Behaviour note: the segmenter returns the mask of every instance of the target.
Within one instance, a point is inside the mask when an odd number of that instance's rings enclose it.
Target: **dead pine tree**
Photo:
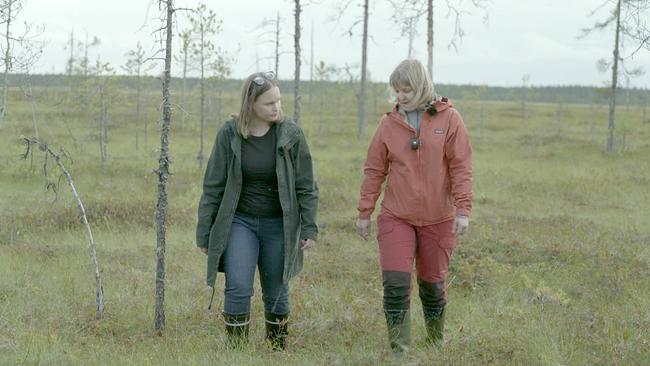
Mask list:
[[[75,43],[74,38],[74,30],[71,30],[70,35],[70,37],[68,43],[64,48],[64,49],[69,50],[70,54],[66,64],[65,75],[68,76],[72,76],[76,59],[75,58],[74,47]]]
[[[521,114],[522,122],[525,122],[527,117],[527,95],[529,84],[530,78],[530,74],[524,74],[522,77],[522,93],[521,110]]]
[[[319,107],[318,111],[319,119],[319,126],[318,130],[320,138],[319,140],[323,140],[324,136],[325,120],[324,122],[326,91],[325,84],[330,81],[331,76],[333,76],[337,71],[336,65],[329,65],[325,64],[325,62],[321,60],[315,67],[315,74],[317,79],[318,85],[319,95],[317,96],[319,100]]]
[[[650,0],[615,0],[615,5],[606,19],[601,22],[596,22],[594,26],[583,29],[580,38],[584,37],[596,31],[610,28],[614,28],[614,42],[611,62],[603,59],[598,61],[599,68],[603,71],[611,67],[611,80],[609,91],[608,133],[606,145],[606,151],[612,154],[614,146],[614,134],[616,123],[616,111],[619,73],[629,76],[639,76],[642,72],[641,68],[629,70],[625,67],[625,61],[629,59],[642,49],[650,50],[650,30],[645,21],[650,18]],[[623,44],[634,47],[633,51],[622,57]],[[613,2],[607,1],[589,14],[593,15],[605,6]]]
[[[13,38],[11,34],[11,26],[18,10],[13,8],[16,6],[21,6],[20,1],[8,0],[2,5],[1,17],[1,21],[5,23],[6,29],[4,36],[5,42],[4,69],[2,100],[2,104],[0,107],[0,128],[3,122],[6,111],[8,88],[8,75],[12,68],[12,49],[11,49]]]
[[[366,116],[365,114],[366,110],[365,106],[366,102],[367,78],[368,29],[369,13],[369,0],[364,0],[363,11],[363,23],[362,46],[361,76],[361,82],[360,87],[358,108],[359,122],[358,121],[359,138],[363,138],[365,136],[366,124]]]
[[[43,170],[46,178],[48,181],[47,188],[52,189],[56,192],[58,191],[57,184],[48,179],[47,161],[52,160],[63,173],[75,199],[78,211],[78,215],[86,228],[89,242],[91,256],[93,264],[96,289],[96,319],[99,320],[103,319],[104,313],[104,298],[102,282],[98,263],[96,245],[83,203],[77,190],[71,175],[64,165],[62,160],[71,158],[62,147],[58,153],[54,152],[51,147],[42,141],[36,138],[24,138],[23,140],[26,146],[26,152],[21,156],[25,160],[33,155],[34,148],[37,148],[44,153],[45,157]]]
[[[164,310],[165,288],[166,223],[168,199],[167,184],[170,173],[169,144],[169,135],[172,111],[170,95],[171,81],[172,50],[173,18],[175,11],[173,0],[158,0],[161,16],[160,41],[162,45],[160,52],[164,52],[164,70],[162,84],[162,115],[161,138],[159,165],[155,172],[158,177],[158,190],[156,210],[156,223],[157,245],[156,250],[157,256],[156,279],[155,329],[160,333],[165,327],[165,315]]]
[[[314,85],[314,49],[315,45],[314,36],[314,24],[313,19],[311,23],[310,42],[310,66],[309,89],[309,102],[311,105],[312,101],[312,100]]]
[[[409,0],[388,0],[393,9],[393,13],[397,16],[393,17],[397,21],[400,28],[400,33],[397,40],[402,40],[405,36],[408,40],[408,45],[407,58],[410,59],[414,57],[415,50],[414,47],[414,41],[418,34],[417,27],[418,20],[426,13],[426,4],[419,1]]]
[[[181,46],[181,53],[180,57],[175,57],[176,61],[182,63],[182,85],[181,92],[180,105],[183,110],[181,111],[180,124],[180,128],[184,130],[186,114],[185,109],[187,109],[186,104],[187,77],[188,65],[188,59],[190,52],[190,46],[192,41],[191,36],[192,34],[190,29],[182,31],[180,34]]]
[[[20,34],[12,34],[11,30],[13,25],[24,6],[24,0],[3,0],[0,4],[0,24],[5,24],[4,35],[0,30],[0,35],[4,40],[4,53],[2,59],[4,66],[2,93],[0,109],[0,127],[2,127],[7,110],[7,106],[9,79],[9,73],[14,72],[18,69],[32,66],[40,56],[42,49],[42,43],[34,40],[44,32],[43,26],[36,27],[26,22],[24,24],[24,31]],[[18,46],[23,52],[19,54],[15,50]]]
[[[34,98],[31,82],[31,75],[27,73],[26,77],[27,77],[24,87],[21,87],[23,94],[29,103],[31,111],[32,117],[32,121],[34,136],[37,139],[39,139],[39,135],[37,123],[36,118]]]
[[[88,75],[84,87],[94,91],[87,96],[94,99],[89,99],[89,101],[94,101],[97,109],[98,133],[98,137],[100,153],[100,168],[105,169],[108,163],[108,137],[109,113],[110,108],[114,101],[115,96],[114,77],[114,71],[110,64],[102,62],[98,59],[94,66],[88,67]]]
[[[256,58],[255,65],[256,71],[260,71],[260,67],[259,65],[261,60],[273,60],[275,77],[279,81],[279,76],[278,72],[279,66],[280,56],[288,52],[280,50],[281,36],[280,28],[282,19],[279,12],[277,12],[276,16],[272,18],[263,18],[261,22],[255,25],[252,32],[255,32],[255,36],[257,40],[256,45]],[[263,46],[266,45],[272,45],[274,50],[272,55],[267,57],[260,57],[257,51],[257,46]]]
[[[45,45],[41,42],[34,42],[30,48],[30,52],[37,48],[39,50],[33,53],[33,56],[28,58],[27,62],[21,62],[21,70],[25,77],[24,84],[20,87],[29,104],[32,118],[32,124],[35,138],[38,139],[39,137],[38,127],[36,117],[35,101],[31,78],[31,69],[36,64],[42,53],[42,49]]]
[[[122,68],[130,75],[136,77],[136,93],[135,102],[136,106],[135,111],[134,132],[135,142],[135,151],[139,150],[139,133],[141,118],[142,120],[141,113],[142,105],[141,101],[142,87],[142,78],[146,72],[151,70],[155,65],[151,64],[146,67],[144,65],[146,60],[145,56],[145,52],[140,42],[137,42],[136,48],[127,52],[125,55],[127,58],[126,64]]]
[[[353,24],[347,29],[346,33],[351,37],[354,29],[358,24],[362,24],[361,70],[359,90],[354,92],[357,97],[358,131],[358,137],[362,139],[365,135],[366,123],[366,99],[367,83],[368,33],[369,9],[369,0],[363,0],[363,12],[362,16],[357,18]],[[336,17],[339,19],[346,13],[348,8],[355,0],[347,0],[339,4]],[[349,67],[345,69],[349,73]]]
[[[192,51],[191,58],[194,65],[199,69],[200,75],[199,83],[200,89],[200,133],[199,150],[197,158],[199,165],[202,169],[205,158],[204,149],[204,141],[206,113],[205,105],[206,103],[206,79],[211,76],[221,77],[229,73],[229,61],[222,50],[216,47],[212,40],[221,32],[222,21],[217,19],[213,10],[207,8],[206,4],[199,4],[197,8],[190,14],[189,19],[192,26],[192,32],[196,38],[190,45]]]
[[[446,0],[443,6],[447,11],[446,17],[454,17],[454,26],[452,35],[448,47],[457,50],[460,43],[465,33],[464,32],[461,21],[462,15],[469,13],[463,7],[463,0]],[[434,80],[434,14],[434,0],[427,0],[426,6],[427,22],[427,68],[430,74],[431,79]],[[483,22],[487,24],[488,18],[486,8],[490,0],[471,0],[472,7],[484,10]],[[412,0],[401,0],[406,4],[411,3],[414,7],[417,2]]]
[[[648,92],[649,91],[645,90],[643,92],[643,117],[641,117],[641,122],[646,123],[650,122],[647,117],[648,105]]]
[[[557,130],[556,132],[558,137],[562,136],[561,135],[562,129],[562,124],[564,109],[564,104],[560,101],[558,101],[556,109],[556,120]]]
[[[274,67],[275,75],[276,79],[279,79],[279,73],[278,75],[279,69],[280,43],[280,20],[281,20],[279,12],[277,12],[275,26],[275,62]]]
[[[301,54],[300,40],[301,34],[300,15],[302,10],[300,0],[294,0],[294,54],[295,58],[294,75],[294,122],[300,126],[301,106],[300,83]]]

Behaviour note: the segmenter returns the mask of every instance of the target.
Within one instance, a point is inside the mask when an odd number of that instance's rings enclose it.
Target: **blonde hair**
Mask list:
[[[421,108],[434,99],[435,94],[433,82],[425,68],[418,60],[408,59],[401,62],[390,75],[389,84],[395,92],[402,87],[411,87],[415,93],[411,103],[414,108]]]
[[[233,115],[237,124],[237,129],[244,139],[250,135],[250,123],[254,113],[253,109],[253,105],[259,96],[271,89],[278,86],[273,76],[269,77],[267,73],[257,72],[246,78],[243,84],[241,94],[241,103],[239,115]],[[253,81],[258,77],[263,79],[262,85],[259,85]],[[278,122],[282,121],[283,117],[282,111],[280,108]]]

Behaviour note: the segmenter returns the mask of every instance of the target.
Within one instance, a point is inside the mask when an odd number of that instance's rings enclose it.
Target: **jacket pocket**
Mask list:
[[[454,248],[456,239],[454,235],[453,234],[450,236],[445,236],[447,235],[440,237],[440,238],[438,242],[439,247],[443,248],[444,249],[452,249]]]
[[[438,234],[439,238],[438,243],[439,247],[446,249],[451,249],[455,246],[456,238],[453,232],[453,224],[454,220],[452,219],[438,224]]]

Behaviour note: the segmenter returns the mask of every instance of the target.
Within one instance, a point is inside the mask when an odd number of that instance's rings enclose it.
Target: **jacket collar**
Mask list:
[[[276,135],[277,141],[276,143],[278,150],[283,148],[288,149],[297,141],[298,129],[293,126],[293,122],[289,118],[285,117],[282,121],[276,125]],[[238,133],[235,119],[232,119],[226,122],[228,127],[232,131],[231,147],[236,156],[241,159],[241,150],[242,136]]]
[[[433,106],[437,114],[443,111],[453,107],[452,101],[445,97],[441,98],[437,97],[433,101]],[[401,121],[407,124],[406,119],[406,112],[397,104],[393,107],[392,111],[387,113],[391,117],[396,120]],[[433,117],[428,113],[423,113],[423,119]]]
[[[284,117],[282,122],[277,124],[276,130],[277,142],[277,148],[290,148],[298,139],[298,129],[293,125],[293,121],[286,117]]]

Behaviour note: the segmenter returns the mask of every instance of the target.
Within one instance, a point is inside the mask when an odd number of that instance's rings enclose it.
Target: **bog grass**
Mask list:
[[[365,150],[381,113],[391,107],[381,99],[369,104],[368,137],[357,138],[354,97],[340,98],[341,91],[303,98],[303,126],[310,142],[321,193],[319,220],[321,234],[316,248],[306,254],[305,271],[291,283],[292,319],[287,353],[273,353],[263,343],[263,312],[258,284],[253,301],[250,347],[236,352],[228,348],[219,312],[222,305],[223,276],[219,276],[213,310],[206,310],[211,291],[205,286],[205,257],[194,249],[195,210],[201,191],[202,170],[198,166],[198,120],[196,101],[185,109],[190,112],[184,130],[174,123],[170,140],[171,169],[167,250],[166,329],[160,335],[154,331],[155,281],[155,212],[158,135],[158,91],[146,94],[147,143],[141,131],[140,149],[136,151],[133,134],[133,91],[120,90],[111,110],[107,169],[100,169],[96,114],[93,108],[86,112],[63,90],[37,93],[36,112],[40,136],[54,147],[64,146],[73,160],[66,161],[85,204],[96,239],[106,301],[105,320],[94,320],[94,283],[87,239],[64,179],[56,194],[44,191],[43,157],[36,153],[32,163],[18,159],[24,149],[19,137],[33,135],[30,106],[14,93],[0,137],[0,365],[211,365],[366,365],[389,364],[426,365],[643,365],[650,360],[650,159],[650,125],[639,108],[619,108],[615,154],[605,154],[606,106],[563,105],[562,120],[557,121],[557,105],[528,103],[527,119],[522,120],[519,103],[456,101],[469,129],[474,149],[474,209],[469,233],[458,242],[451,262],[448,317],[444,343],[438,349],[425,348],[422,315],[416,288],[412,296],[414,350],[401,360],[394,360],[388,348],[381,302],[382,292],[376,241],[362,242],[353,229]],[[236,90],[211,101],[206,138],[207,155],[222,117],[234,109]],[[49,164],[49,179],[58,183],[59,173]],[[291,100],[287,93],[284,113],[291,115]],[[321,117],[321,98],[327,98]]]

